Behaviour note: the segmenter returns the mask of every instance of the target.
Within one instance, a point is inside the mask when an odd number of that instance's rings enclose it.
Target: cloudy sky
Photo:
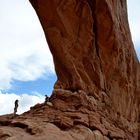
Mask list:
[[[10,113],[13,112],[14,104],[15,99],[19,99],[19,109],[18,113],[21,113],[29,109],[33,105],[39,102],[40,103],[44,101],[44,95],[46,94],[50,95],[56,78],[55,74],[51,55],[46,43],[43,31],[36,15],[28,0],[11,0],[11,4],[9,0],[0,0],[0,22],[1,20],[0,29],[0,74],[1,72],[0,81],[0,114]],[[128,0],[129,20],[133,39],[136,50],[140,59],[140,27],[139,29],[140,21],[140,0]]]

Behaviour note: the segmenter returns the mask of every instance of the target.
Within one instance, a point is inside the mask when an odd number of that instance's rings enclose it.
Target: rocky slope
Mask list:
[[[53,140],[57,139],[66,140],[123,140],[121,139],[128,140],[138,140],[138,133],[137,122],[131,122],[121,115],[114,111],[113,115],[110,114],[111,112],[110,106],[96,99],[92,96],[88,96],[84,91],[80,90],[77,92],[71,92],[67,90],[58,89],[54,90],[49,102],[45,102],[44,104],[38,104],[30,109],[31,110],[19,116],[13,118],[13,114],[2,116],[0,118],[0,140],[20,140],[18,139],[25,140]]]
[[[138,125],[140,117],[140,66],[134,49],[128,24],[127,13],[126,0],[119,0],[115,1],[111,0],[30,0],[30,1],[38,16],[44,31],[48,43],[53,56],[55,68],[58,79],[56,83],[49,103],[37,105],[27,112],[11,120],[11,115],[1,117],[0,122],[1,125],[0,130],[1,139],[9,138],[9,140],[19,139],[52,140],[56,139],[73,140],[117,140],[121,139],[128,140],[136,140],[140,139],[140,135]]]

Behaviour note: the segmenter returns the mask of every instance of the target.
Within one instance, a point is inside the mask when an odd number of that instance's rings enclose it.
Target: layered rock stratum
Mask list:
[[[45,0],[30,0],[30,1],[38,16],[42,26],[50,49],[53,57],[56,73],[58,78],[53,91],[50,101],[43,104],[39,104],[31,108],[31,110],[13,118],[11,115],[0,116],[0,136],[1,140],[17,140],[21,139],[25,140],[53,140],[57,139],[68,140],[140,140],[140,127],[139,129],[140,116],[140,65],[133,46],[128,21],[126,0]]]

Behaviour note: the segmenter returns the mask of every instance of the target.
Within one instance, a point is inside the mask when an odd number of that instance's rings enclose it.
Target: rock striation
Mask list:
[[[9,116],[2,116],[0,120],[0,138],[6,139],[7,137],[12,140],[18,139],[22,139],[49,140],[59,139],[66,140],[140,140],[140,130],[139,126],[140,120],[140,65],[135,52],[132,41],[127,16],[127,11],[126,0],[119,0],[115,1],[111,0],[30,0],[30,1],[38,16],[42,26],[53,57],[56,73],[58,78],[56,83],[49,103],[39,104],[31,108],[31,110],[13,119]]]

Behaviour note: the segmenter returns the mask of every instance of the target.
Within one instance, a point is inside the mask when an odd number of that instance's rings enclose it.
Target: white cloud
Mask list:
[[[0,29],[0,74],[1,72],[0,81],[0,89],[7,89],[11,88],[11,84],[13,80],[27,81],[36,80],[41,77],[46,77],[51,74],[54,74],[54,70],[52,58],[46,42],[42,28],[36,15],[32,7],[29,2],[30,1],[25,0],[19,1],[21,0],[14,0],[10,3],[9,0],[1,0],[0,3],[0,18],[1,22]]]
[[[44,100],[44,96],[42,96],[42,95],[38,93],[39,94],[27,95],[29,94],[24,94],[18,95],[14,93],[2,93],[0,90],[0,115],[13,113],[14,109],[14,103],[17,98],[19,101],[19,105],[17,114],[20,114],[24,112],[29,110],[31,106],[33,106],[38,103],[43,103],[45,99]]]

